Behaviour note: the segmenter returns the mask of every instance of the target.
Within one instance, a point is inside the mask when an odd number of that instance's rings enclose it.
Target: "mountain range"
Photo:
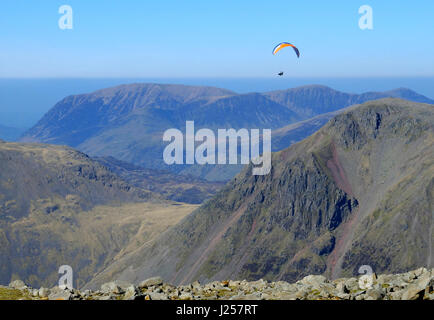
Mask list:
[[[74,267],[78,287],[96,288],[102,283],[116,279],[134,282],[157,275],[174,284],[227,279],[258,279],[296,281],[308,274],[322,274],[330,278],[356,275],[361,265],[369,265],[377,272],[402,272],[423,266],[433,267],[433,212],[434,174],[433,101],[405,88],[381,93],[348,94],[321,86],[309,86],[273,92],[241,94],[218,88],[149,84],[134,84],[100,90],[93,93],[66,97],[56,105],[16,143],[0,142],[0,254],[7,258],[0,261],[0,284],[19,278],[33,286],[52,285],[58,277],[57,268],[65,263]],[[269,175],[251,176],[251,165],[189,165],[165,166],[162,160],[162,133],[169,128],[184,128],[186,120],[194,120],[197,128],[272,128],[272,169]]]
[[[163,132],[167,129],[174,128],[184,131],[186,120],[194,120],[196,128],[209,128],[213,130],[220,128],[264,128],[276,130],[294,123],[319,115],[336,111],[357,103],[388,97],[401,98],[417,102],[434,103],[433,101],[408,89],[398,89],[386,92],[372,92],[361,94],[352,94],[340,92],[327,87],[314,85],[285,90],[260,93],[237,94],[229,90],[209,87],[155,84],[130,84],[99,90],[92,93],[65,97],[49,110],[39,122],[21,137],[22,142],[38,142],[67,145],[93,156],[111,157],[147,168],[172,170],[177,173],[186,173],[210,180],[218,180],[227,181],[243,168],[237,165],[225,166],[211,165],[207,166],[189,165],[166,166],[162,158],[163,150],[167,144],[162,141]],[[304,133],[299,130],[294,138],[287,137],[278,141],[298,141],[320,128],[316,126]],[[289,145],[273,144],[273,151],[281,150]]]

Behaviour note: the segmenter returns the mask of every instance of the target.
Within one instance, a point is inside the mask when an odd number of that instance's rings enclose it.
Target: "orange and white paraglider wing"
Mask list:
[[[298,58],[300,57],[300,54],[298,48],[295,47],[295,46],[290,43],[286,42],[281,42],[283,43],[279,43],[273,50],[273,54],[274,56],[277,52],[286,47],[292,47],[294,50]]]

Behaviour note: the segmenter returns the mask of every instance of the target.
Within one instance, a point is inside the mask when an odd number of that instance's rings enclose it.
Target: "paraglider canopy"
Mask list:
[[[295,46],[290,43],[286,42],[281,42],[283,43],[279,43],[273,50],[273,54],[274,56],[277,52],[286,47],[292,47],[294,50],[298,58],[300,57],[300,54],[298,48],[295,47]]]

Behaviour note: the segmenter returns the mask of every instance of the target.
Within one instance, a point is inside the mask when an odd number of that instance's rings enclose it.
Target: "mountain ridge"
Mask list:
[[[370,265],[374,270],[392,272],[410,268],[431,265],[433,216],[429,208],[434,186],[433,105],[414,103],[398,99],[383,99],[352,107],[336,116],[317,132],[308,138],[274,154],[271,173],[265,176],[251,176],[249,166],[227,184],[218,194],[157,239],[113,264],[88,284],[90,288],[108,280],[107,275],[123,280],[132,281],[156,275],[156,269],[160,276],[175,284],[231,278],[258,279],[294,281],[308,274],[323,274],[335,277],[357,274],[360,265]]]
[[[48,143],[69,145],[93,156],[112,156],[118,159],[148,168],[166,169],[179,173],[196,174],[200,177],[229,178],[240,169],[233,168],[227,172],[219,170],[214,166],[198,169],[196,165],[176,166],[166,166],[161,157],[165,146],[161,137],[166,129],[173,128],[184,129],[186,120],[194,120],[197,128],[208,128],[212,129],[223,128],[268,128],[276,130],[298,121],[329,112],[333,112],[359,102],[386,96],[394,96],[407,97],[425,102],[430,100],[411,91],[401,89],[384,93],[371,93],[362,95],[348,94],[323,86],[314,85],[295,88],[276,92],[237,94],[231,91],[217,88],[174,85],[144,84],[133,84],[98,90],[93,93],[67,97],[59,102],[32,128],[21,137],[21,141],[39,141]],[[313,132],[308,129],[304,135],[299,131],[298,136],[303,138]],[[274,149],[289,146],[277,145]]]
[[[111,261],[134,249],[140,243],[146,242],[180,220],[184,216],[193,210],[196,206],[165,200],[162,195],[127,182],[99,162],[78,151],[66,146],[4,142],[0,142],[0,257],[0,283],[6,284],[14,278],[19,278],[34,286],[53,285],[58,281],[58,267],[66,264],[71,266],[79,285],[83,285],[93,277],[94,273],[109,265]]]
[[[134,186],[156,193],[169,200],[193,204],[199,204],[206,200],[216,193],[224,184],[220,182],[212,182],[188,175],[178,175],[168,171],[153,169],[148,169],[140,167],[130,163],[127,163],[112,157],[97,157],[92,158],[106,167],[120,177]]]

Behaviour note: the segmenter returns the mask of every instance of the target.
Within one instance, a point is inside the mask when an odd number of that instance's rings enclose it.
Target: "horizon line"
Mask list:
[[[199,76],[112,76],[108,77],[102,76],[49,76],[7,77],[0,76],[0,80],[35,80],[39,79],[44,80],[69,79],[96,79],[100,80],[105,79],[109,80],[124,79],[198,79],[242,79],[246,80],[251,79],[279,79],[274,76]],[[322,75],[316,76],[295,76],[280,78],[281,80],[290,79],[310,79],[314,78],[323,79],[346,79],[350,78],[355,79],[369,79],[376,78],[380,79],[407,78],[434,78],[434,74],[432,75],[403,75],[399,76],[395,75],[379,75],[371,76],[367,75],[357,76],[326,76]]]

